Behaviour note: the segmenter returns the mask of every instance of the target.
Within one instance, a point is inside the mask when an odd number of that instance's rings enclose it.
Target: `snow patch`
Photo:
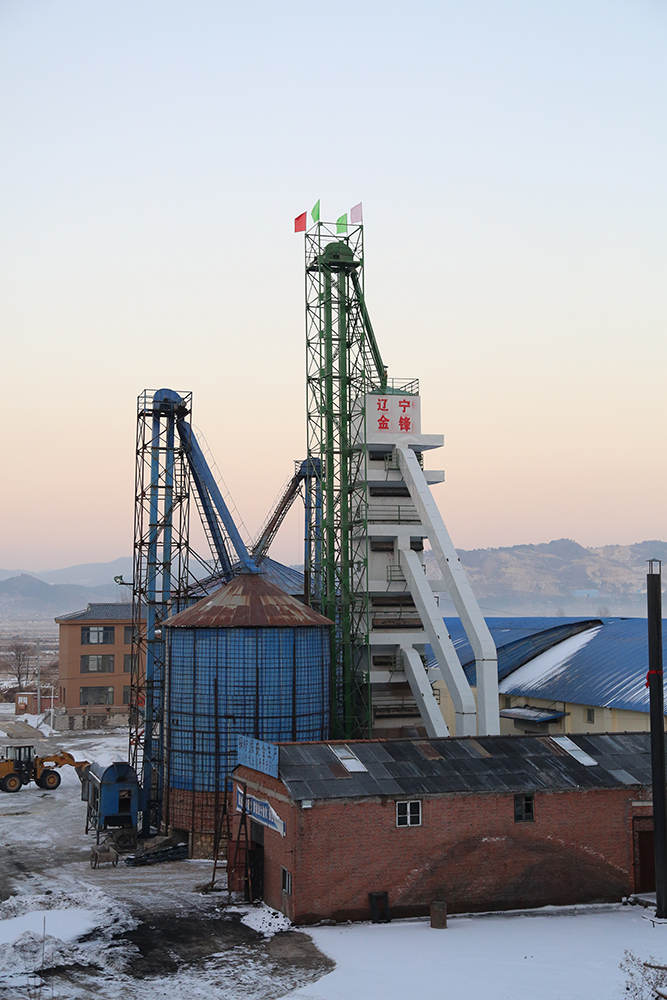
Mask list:
[[[22,722],[30,726],[44,735],[49,736],[55,736],[59,733],[44,721],[46,712],[38,715],[26,714],[16,716],[13,721]]]
[[[98,890],[90,890],[80,893],[55,892],[31,895],[19,895],[12,897],[0,905],[0,988],[16,984],[13,978],[17,973],[28,977],[41,969],[73,964],[101,966],[110,969],[122,969],[133,946],[117,944],[111,940],[115,934],[136,926],[138,922],[123,905]]]
[[[43,910],[32,910],[24,915],[0,920],[0,945],[13,942],[26,931],[41,935],[46,934],[64,942],[69,942],[87,933],[96,926],[97,916],[94,911],[83,909],[65,909]]]
[[[598,626],[566,639],[537,656],[505,677],[499,684],[498,689],[501,694],[509,692],[517,687],[525,688],[532,684],[545,682],[547,678],[559,671],[572,656],[590,642],[598,633],[603,626]]]
[[[291,922],[284,914],[269,907],[265,903],[260,906],[253,907],[242,916],[241,921],[244,925],[261,933],[268,938],[279,932],[289,930],[291,926]]]

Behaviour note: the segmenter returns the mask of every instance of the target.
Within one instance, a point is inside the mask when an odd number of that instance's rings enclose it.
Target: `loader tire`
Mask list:
[[[43,771],[38,783],[40,787],[46,790],[54,790],[58,788],[61,783],[61,776],[56,770],[47,769]]]
[[[10,793],[18,792],[22,786],[21,776],[15,772],[5,775],[0,783],[0,787],[4,791]]]

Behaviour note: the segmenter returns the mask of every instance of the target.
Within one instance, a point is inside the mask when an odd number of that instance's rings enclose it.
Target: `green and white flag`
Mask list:
[[[311,216],[314,223],[319,222],[320,220],[320,199],[318,199],[311,211]]]
[[[337,234],[347,233],[348,229],[347,218],[347,212],[337,219]]]

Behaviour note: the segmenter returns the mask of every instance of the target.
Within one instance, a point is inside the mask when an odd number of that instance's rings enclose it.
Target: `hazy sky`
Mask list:
[[[368,304],[390,375],[421,378],[423,430],[445,433],[446,447],[430,459],[447,477],[435,493],[456,544],[463,548],[543,541],[567,535],[588,546],[665,537],[665,339],[667,11],[660,0],[478,0],[230,3],[223,0],[0,0],[0,185],[3,203],[0,308],[4,426],[0,566],[38,569],[113,558],[131,552],[136,396],[145,387],[194,391],[194,423],[202,429],[251,532],[259,526],[283,481],[305,449],[303,238],[292,233],[293,218],[321,197],[324,218],[334,218],[361,199],[365,207]],[[285,562],[301,561],[301,518],[293,517],[271,552]]]

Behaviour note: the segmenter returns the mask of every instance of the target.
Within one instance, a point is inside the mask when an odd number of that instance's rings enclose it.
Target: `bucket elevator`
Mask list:
[[[191,426],[192,394],[162,389],[144,392],[138,397],[136,455],[131,678],[130,712],[130,760],[142,782],[144,832],[160,827],[165,775],[165,699],[166,675],[164,622],[240,573],[268,575],[281,567],[268,558],[269,547],[296,497],[302,494],[309,510],[318,511],[319,464],[316,459],[296,463],[295,470],[273,511],[269,515],[254,545],[244,541],[235,519],[229,495],[224,496]],[[190,503],[193,493],[210,551],[205,558],[189,545]],[[310,557],[310,542],[306,531],[306,550]]]
[[[400,715],[401,707],[394,693],[407,683],[429,737],[450,735],[431,686],[435,680],[444,680],[455,707],[455,735],[492,734],[500,732],[496,648],[429,487],[444,480],[444,472],[424,472],[424,454],[443,445],[443,435],[422,434],[418,380],[388,379],[365,302],[363,227],[355,224],[342,236],[335,225],[317,222],[305,234],[308,456],[319,464],[321,510],[310,509],[309,602],[335,623],[332,639],[332,735],[342,738],[375,734],[377,707]],[[477,675],[477,702],[455,651],[423,563],[424,540],[429,541],[443,579],[434,583],[438,590],[447,590],[461,619],[475,655]],[[429,643],[439,666],[429,671],[426,665],[425,646]]]

